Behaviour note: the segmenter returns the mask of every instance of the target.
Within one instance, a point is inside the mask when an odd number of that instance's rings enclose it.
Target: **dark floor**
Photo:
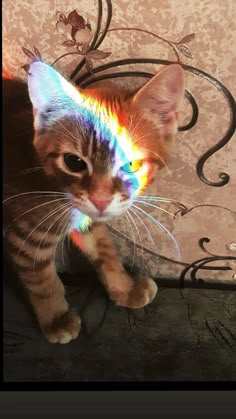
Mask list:
[[[155,301],[145,309],[133,310],[117,307],[109,302],[103,288],[98,281],[84,279],[80,286],[67,286],[68,301],[82,314],[83,329],[78,339],[67,345],[51,345],[41,336],[34,319],[21,299],[17,290],[5,274],[4,309],[4,381],[114,381],[225,381],[236,380],[236,292],[224,290],[182,289],[161,287]]]

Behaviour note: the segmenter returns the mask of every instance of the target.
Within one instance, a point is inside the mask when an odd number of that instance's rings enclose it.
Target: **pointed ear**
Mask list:
[[[184,70],[182,68],[179,64],[173,64],[160,71],[145,85],[138,91],[134,97],[134,102],[146,117],[154,122],[161,122],[164,127],[165,134],[174,134],[177,127],[177,113],[184,94],[185,84]],[[154,118],[158,115],[158,121]]]
[[[67,113],[71,106],[74,98],[80,95],[76,88],[63,77],[52,67],[40,61],[35,61],[29,66],[28,77],[28,84],[29,94],[34,110],[34,115],[35,119],[34,122],[36,129],[46,128],[54,121]]]

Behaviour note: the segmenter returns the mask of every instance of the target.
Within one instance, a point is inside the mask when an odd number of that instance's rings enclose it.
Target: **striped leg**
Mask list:
[[[65,294],[63,285],[56,272],[54,258],[55,243],[46,243],[44,247],[38,251],[39,242],[36,240],[30,244],[24,241],[24,237],[20,237],[20,232],[13,231],[8,235],[8,246],[10,255],[16,267],[18,275],[36,314],[42,332],[50,343],[67,343],[78,336],[80,328],[80,319],[78,315],[70,309],[64,295]],[[37,258],[35,260],[35,254],[37,254]]]
[[[87,233],[82,236],[82,250],[89,256],[100,273],[103,282],[108,292],[111,299],[118,305],[133,308],[140,308],[150,303],[155,297],[157,290],[157,284],[150,278],[137,279],[133,280],[125,271],[118,257],[107,228],[104,224],[95,224],[91,233]]]

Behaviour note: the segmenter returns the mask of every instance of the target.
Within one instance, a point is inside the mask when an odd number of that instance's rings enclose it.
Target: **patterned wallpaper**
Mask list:
[[[177,201],[178,205],[160,204],[161,208],[173,215],[153,207],[159,204],[154,200],[139,205],[148,215],[139,210],[139,217],[133,215],[132,219],[117,220],[112,227],[117,246],[125,262],[143,269],[158,278],[168,278],[179,281],[191,280],[193,284],[206,282],[236,285],[236,150],[234,113],[235,79],[236,57],[235,53],[236,35],[236,0],[200,0],[118,0],[112,1],[3,0],[3,65],[10,75],[25,78],[25,72],[21,67],[27,63],[27,58],[22,50],[22,46],[32,50],[35,45],[45,61],[52,64],[67,76],[73,76],[73,80],[88,83],[100,75],[128,71],[154,73],[169,61],[181,61],[186,71],[187,92],[180,114],[180,127],[186,127],[179,131],[175,149],[167,167],[159,173],[155,183],[148,191],[147,195],[167,197]],[[137,87],[147,80],[142,73],[133,77],[114,77],[113,82]],[[143,62],[132,62],[123,66],[116,66],[91,74],[92,69],[118,60],[143,58]],[[76,270],[76,265],[70,255],[63,264],[59,254],[59,270]],[[83,58],[84,67],[74,71]],[[109,24],[109,15],[111,19],[108,33],[103,32]],[[98,39],[94,46],[93,40],[97,32]],[[163,224],[162,229],[153,219]],[[179,259],[176,242],[180,251]]]

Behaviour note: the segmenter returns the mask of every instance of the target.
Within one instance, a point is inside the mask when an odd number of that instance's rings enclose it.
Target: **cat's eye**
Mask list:
[[[127,163],[121,167],[121,170],[127,173],[132,173],[136,172],[141,168],[143,161],[140,159],[138,159]]]
[[[72,172],[81,172],[87,169],[87,166],[86,162],[77,156],[69,153],[65,154],[64,155],[64,161],[68,169]]]

